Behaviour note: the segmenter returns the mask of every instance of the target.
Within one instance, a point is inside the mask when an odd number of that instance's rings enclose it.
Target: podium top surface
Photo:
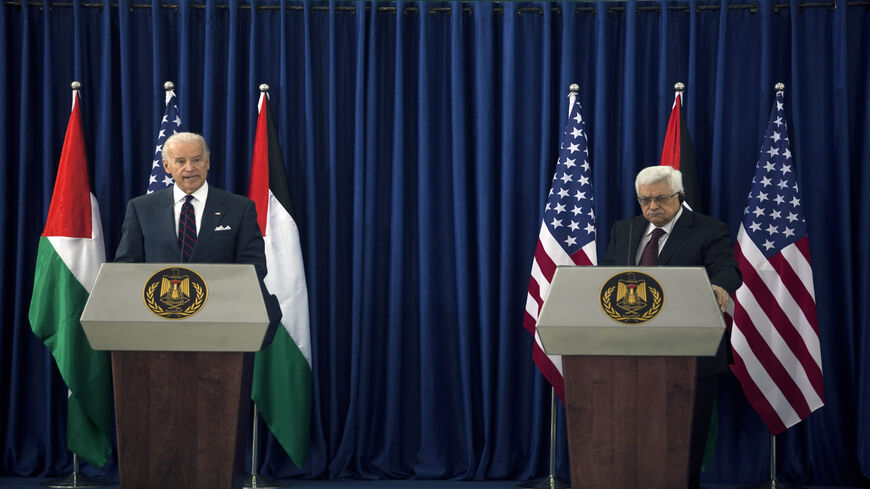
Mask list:
[[[81,317],[81,322],[92,348],[99,350],[174,351],[259,351],[270,323],[254,266],[247,264],[151,263],[103,263]]]
[[[565,355],[710,356],[715,354],[724,332],[725,325],[704,267],[609,267],[573,266],[557,268],[537,322],[537,330],[547,353]]]

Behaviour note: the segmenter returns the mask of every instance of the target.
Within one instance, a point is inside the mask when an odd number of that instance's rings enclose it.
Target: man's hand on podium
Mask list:
[[[721,287],[717,285],[713,284],[712,288],[715,295],[721,312],[725,311],[730,301],[730,297],[727,291]]]

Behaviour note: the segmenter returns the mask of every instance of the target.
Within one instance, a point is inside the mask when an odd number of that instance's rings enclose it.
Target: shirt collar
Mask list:
[[[204,203],[206,201],[208,193],[208,184],[206,180],[201,187],[191,194],[194,198],[194,199]],[[174,202],[179,202],[184,200],[187,194],[179,188],[176,183],[173,187],[173,192]]]

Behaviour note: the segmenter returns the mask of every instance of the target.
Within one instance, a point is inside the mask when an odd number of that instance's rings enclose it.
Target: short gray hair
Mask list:
[[[168,158],[167,156],[169,145],[194,141],[200,142],[206,159],[208,159],[210,155],[210,151],[206,142],[203,136],[199,134],[190,132],[179,132],[170,136],[164,143],[162,149],[162,158],[165,162]]]
[[[635,182],[636,193],[639,193],[639,187],[642,185],[649,185],[664,181],[668,183],[672,193],[682,192],[684,191],[681,172],[670,166],[662,165],[657,165],[644,168],[638,173]]]

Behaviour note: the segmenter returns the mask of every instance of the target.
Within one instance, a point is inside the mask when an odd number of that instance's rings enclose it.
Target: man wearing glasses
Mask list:
[[[723,312],[730,301],[730,295],[742,284],[742,277],[733,253],[733,240],[725,223],[683,207],[684,194],[681,173],[670,166],[651,166],[640,171],[636,177],[635,186],[642,215],[616,222],[611,229],[609,244],[601,265],[639,266],[704,266],[720,308]],[[699,479],[716,389],[716,376],[727,369],[730,342],[727,338],[720,343],[719,349],[714,357],[698,357],[696,365],[696,382],[692,432],[690,445],[689,488],[699,488]]]

